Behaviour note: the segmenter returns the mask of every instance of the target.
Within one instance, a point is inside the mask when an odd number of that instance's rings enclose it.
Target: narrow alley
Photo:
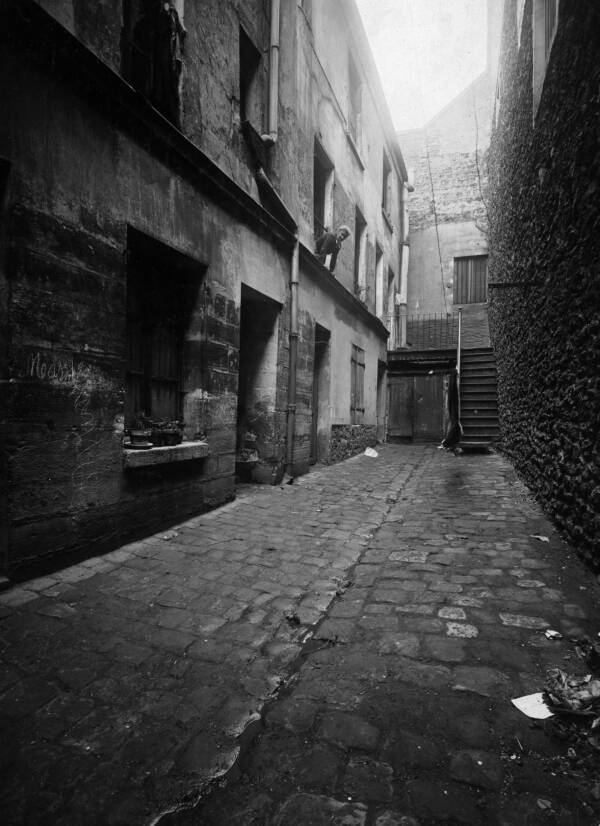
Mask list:
[[[361,455],[335,466],[322,467],[286,486],[244,486],[233,503],[112,553],[19,585],[0,595],[2,658],[7,665],[2,678],[4,822],[11,824],[260,824],[378,824],[597,824],[598,792],[588,777],[583,741],[574,747],[558,717],[533,721],[512,706],[510,699],[542,691],[549,667],[584,675],[573,641],[586,634],[594,638],[600,626],[598,587],[593,577],[547,522],[510,465],[499,454],[458,456],[426,446],[384,445],[376,457]],[[546,630],[560,631],[561,639],[548,639]]]

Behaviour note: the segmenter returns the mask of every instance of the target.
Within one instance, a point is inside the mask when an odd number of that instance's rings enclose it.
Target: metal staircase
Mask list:
[[[463,429],[461,447],[466,450],[486,449],[500,438],[497,403],[497,375],[494,355],[491,348],[463,350],[461,354],[460,383],[461,421]]]

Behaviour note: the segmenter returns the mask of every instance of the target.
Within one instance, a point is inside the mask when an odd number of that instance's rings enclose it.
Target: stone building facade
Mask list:
[[[487,300],[485,277],[488,248],[487,181],[486,157],[489,141],[491,119],[490,102],[490,74],[486,71],[481,75],[422,128],[401,133],[399,137],[413,190],[409,196],[410,232],[410,254],[407,291],[407,313],[409,317],[433,315],[446,316],[453,314],[455,305],[463,306],[479,319],[485,319],[484,306]],[[486,321],[474,325],[475,346],[490,346]],[[464,279],[466,290],[456,279]]]
[[[311,462],[338,459],[373,442],[384,429],[384,382],[389,310],[398,289],[405,224],[402,205],[405,170],[357,10],[352,2],[317,3],[264,0],[194,3],[189,0],[107,0],[97,5],[78,0],[10,0],[2,5],[2,124],[0,128],[0,186],[3,231],[0,237],[0,296],[5,452],[2,466],[5,520],[1,566],[9,571],[46,556],[104,550],[226,501],[234,495],[236,477],[271,483],[307,470]],[[347,223],[354,236],[342,246],[334,274],[314,258],[315,230]]]
[[[498,368],[500,413],[506,451],[554,520],[594,566],[600,566],[600,444],[599,439],[600,377],[600,280],[598,276],[600,208],[597,189],[600,178],[600,149],[597,138],[600,113],[600,61],[598,55],[600,7],[585,0],[510,0],[504,4],[504,21],[490,159],[491,198],[490,321]]]

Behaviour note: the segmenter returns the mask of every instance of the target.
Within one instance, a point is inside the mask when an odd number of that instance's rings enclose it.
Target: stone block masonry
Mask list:
[[[362,452],[368,447],[374,447],[377,441],[376,427],[367,425],[332,425],[331,447],[329,459],[329,463],[338,462]]]
[[[500,111],[490,150],[491,214],[490,282],[505,282],[507,286],[491,289],[490,326],[497,359],[499,407],[505,449],[550,516],[595,568],[600,568],[600,452],[598,440],[598,411],[600,407],[600,287],[598,278],[600,207],[597,182],[600,178],[600,151],[596,138],[600,106],[600,67],[597,51],[597,33],[600,29],[600,6],[580,0],[562,4],[537,112],[532,112],[532,1],[526,0],[519,48],[514,5],[505,21],[501,59]]]

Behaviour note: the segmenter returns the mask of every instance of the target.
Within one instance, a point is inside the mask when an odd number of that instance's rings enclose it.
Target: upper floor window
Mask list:
[[[316,139],[314,145],[313,180],[314,235],[317,240],[326,230],[331,229],[333,193],[334,167],[322,146]]]
[[[533,13],[533,94],[534,116],[537,111],[541,97],[546,70],[558,24],[559,10],[559,0],[534,0]]]
[[[349,133],[358,149],[360,147],[361,122],[362,112],[362,87],[359,73],[351,56],[349,54],[348,67],[349,99],[348,100],[348,125]]]
[[[382,181],[382,209],[389,218],[391,214],[392,200],[392,171],[389,159],[384,149],[383,156]]]
[[[122,69],[125,79],[147,98],[162,114],[179,128],[180,122],[180,90],[185,34],[181,18],[182,2],[173,0],[124,0],[123,19]]]
[[[255,128],[260,128],[262,118],[260,96],[260,79],[261,53],[241,26],[239,32],[239,92],[240,118],[242,122],[250,121]]]
[[[454,292],[453,301],[455,305],[475,303],[485,303],[487,299],[487,266],[488,256],[461,257],[454,259]]]
[[[365,270],[366,248],[366,221],[359,208],[355,206],[355,216],[354,239],[355,246],[354,253],[354,292],[362,301],[366,300],[366,283]]]
[[[383,250],[379,243],[376,243],[375,266],[375,312],[380,319],[383,317],[384,311],[383,284],[384,272],[384,257]]]

